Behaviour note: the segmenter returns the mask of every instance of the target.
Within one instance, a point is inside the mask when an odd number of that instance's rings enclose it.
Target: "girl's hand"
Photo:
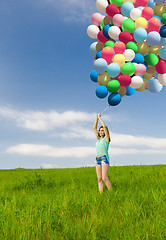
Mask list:
[[[99,119],[101,117],[101,113],[99,113],[97,115]]]

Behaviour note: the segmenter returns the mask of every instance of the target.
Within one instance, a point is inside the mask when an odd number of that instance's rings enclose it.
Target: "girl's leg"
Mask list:
[[[102,166],[100,165],[96,165],[96,171],[98,180],[99,192],[103,192],[103,186],[102,173]]]
[[[111,190],[112,188],[112,186],[108,178],[108,174],[109,166],[108,164],[104,164],[103,166],[102,164],[102,179],[105,183],[108,189]]]

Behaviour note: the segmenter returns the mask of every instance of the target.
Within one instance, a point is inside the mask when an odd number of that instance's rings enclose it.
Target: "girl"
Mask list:
[[[102,119],[101,118],[101,113],[97,114],[96,120],[93,128],[96,136],[97,137],[96,148],[96,155],[97,153],[96,160],[96,174],[97,172],[99,191],[102,192],[103,192],[103,180],[110,191],[112,188],[111,184],[108,178],[109,163],[108,146],[109,148],[110,138],[108,129],[105,125]],[[99,129],[99,132],[97,131],[98,119],[102,125]]]

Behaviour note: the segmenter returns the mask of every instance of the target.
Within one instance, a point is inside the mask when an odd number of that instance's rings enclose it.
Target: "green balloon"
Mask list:
[[[114,48],[115,42],[109,40],[109,41],[106,42],[104,46],[105,47],[109,46],[113,48]]]
[[[117,6],[118,7],[122,5],[123,1],[124,0],[111,0],[111,3]]]
[[[118,80],[112,80],[108,82],[107,87],[108,91],[112,93],[117,92],[119,90],[120,86],[120,84]]]
[[[131,19],[127,19],[123,21],[122,26],[122,30],[125,31],[129,32],[130,33],[134,32],[135,28],[135,24]]]
[[[133,63],[129,62],[127,63],[125,63],[122,68],[121,72],[123,73],[121,74],[126,74],[130,76],[132,76],[135,72],[135,65]]]
[[[166,13],[164,13],[163,15],[162,13],[161,20],[164,25],[165,23],[166,25]]]
[[[126,49],[130,49],[134,51],[136,54],[138,49],[136,42],[135,44],[135,42],[128,42],[126,45]]]
[[[104,19],[103,19],[100,24],[101,31],[103,29],[105,25],[104,23]]]
[[[157,55],[153,53],[148,54],[145,58],[145,62],[149,65],[152,66],[156,65],[159,61],[159,59]]]

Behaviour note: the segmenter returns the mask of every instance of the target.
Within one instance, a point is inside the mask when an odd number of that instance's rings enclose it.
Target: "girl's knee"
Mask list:
[[[102,180],[103,182],[102,177],[98,177],[98,183],[102,182]]]
[[[108,177],[104,177],[103,176],[102,181],[107,182],[108,181]]]

